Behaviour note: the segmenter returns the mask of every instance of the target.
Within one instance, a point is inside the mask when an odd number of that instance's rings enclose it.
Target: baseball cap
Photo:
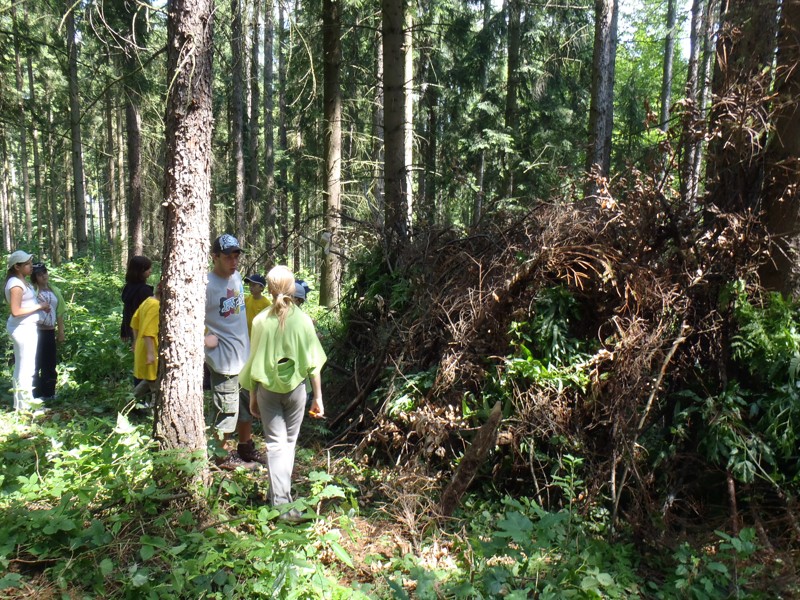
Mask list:
[[[7,268],[9,269],[18,264],[25,263],[32,259],[32,255],[22,250],[18,250],[9,255],[7,262]]]
[[[46,272],[47,268],[44,262],[37,262],[39,263],[35,263],[31,266],[33,267],[32,271],[33,273]]]
[[[293,296],[295,298],[303,300],[306,300],[306,290],[300,282],[295,282],[295,290]]]
[[[245,282],[252,283],[260,284],[262,287],[266,287],[266,280],[262,275],[258,274],[252,274],[245,277],[244,280]]]
[[[231,235],[226,233],[221,235],[213,242],[212,251],[215,254],[222,253],[227,255],[233,252],[243,252],[237,239]]]

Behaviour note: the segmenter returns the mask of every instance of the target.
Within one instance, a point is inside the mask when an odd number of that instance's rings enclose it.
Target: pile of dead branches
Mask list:
[[[509,323],[530,318],[538,292],[547,287],[564,286],[579,300],[584,313],[580,335],[596,341],[597,350],[586,365],[593,382],[585,392],[537,389],[523,383],[515,387],[512,416],[501,422],[500,439],[512,460],[516,477],[527,472],[543,503],[551,499],[550,470],[537,456],[553,450],[548,441],[556,435],[569,440],[568,447],[582,448],[588,458],[590,487],[613,499],[614,507],[642,513],[663,502],[656,491],[641,439],[655,428],[669,428],[669,391],[696,376],[699,365],[725,380],[728,316],[717,300],[724,285],[738,279],[752,281],[765,245],[752,218],[681,206],[676,198],[666,196],[658,182],[634,171],[627,180],[621,180],[597,202],[540,204],[524,214],[506,215],[463,238],[448,230],[420,234],[392,268],[357,284],[349,303],[347,343],[337,350],[337,356],[347,357],[354,376],[353,402],[333,421],[341,439],[346,436],[360,446],[358,455],[405,465],[419,461],[441,470],[453,464],[480,423],[464,418],[461,409],[465,395],[480,399],[487,376],[499,370],[510,348]],[[415,407],[396,413],[391,412],[392,398],[412,373],[433,372],[433,381]],[[382,276],[388,284],[376,285]]]

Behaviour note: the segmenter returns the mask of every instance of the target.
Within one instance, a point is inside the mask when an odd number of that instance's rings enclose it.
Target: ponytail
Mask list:
[[[270,270],[266,277],[269,292],[273,297],[273,303],[270,309],[272,314],[278,318],[280,330],[284,330],[286,317],[295,306],[293,298],[295,287],[294,276],[290,270],[285,266],[279,265]]]

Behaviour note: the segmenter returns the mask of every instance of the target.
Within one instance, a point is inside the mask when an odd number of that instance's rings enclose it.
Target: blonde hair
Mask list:
[[[291,309],[295,306],[293,296],[295,289],[295,279],[293,273],[285,266],[279,265],[274,267],[268,272],[266,277],[268,290],[273,298],[273,303],[270,309],[272,314],[278,317],[280,330],[284,328],[286,317]]]

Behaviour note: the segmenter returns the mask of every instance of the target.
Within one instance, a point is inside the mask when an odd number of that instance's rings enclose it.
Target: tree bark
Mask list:
[[[14,251],[15,247],[15,241],[13,238],[13,213],[10,199],[8,181],[9,171],[5,124],[0,123],[0,208],[2,221],[3,241],[5,250],[10,253]]]
[[[482,147],[479,152],[475,169],[476,185],[476,191],[473,203],[472,212],[471,224],[473,228],[477,227],[482,219],[485,194],[485,176],[486,150]],[[492,12],[492,0],[483,0],[483,33],[487,34]],[[488,61],[481,62],[481,72],[480,76],[481,84],[481,89],[486,90],[488,86],[488,80],[489,68]]]
[[[776,65],[775,95],[773,118],[773,130],[766,152],[765,188],[763,194],[764,223],[773,240],[772,261],[763,265],[760,274],[762,284],[768,288],[797,297],[800,293],[800,271],[797,264],[800,259],[800,171],[800,72],[800,0],[784,0],[782,8]]]
[[[692,206],[696,200],[697,182],[694,176],[694,159],[702,142],[703,131],[700,125],[700,86],[701,34],[703,21],[702,16],[704,0],[693,0],[691,9],[690,30],[690,49],[687,67],[687,76],[685,90],[686,107],[683,119],[683,128],[681,136],[681,148],[680,189],[681,197]]]
[[[342,124],[342,101],[340,85],[340,72],[342,56],[341,35],[341,6],[339,0],[323,0],[324,109],[324,150],[325,186],[323,194],[325,202],[325,231],[329,236],[330,244],[326,245],[327,251],[323,253],[323,258],[321,270],[320,305],[332,308],[339,304],[339,285],[341,277],[341,261],[338,253],[330,251],[332,247],[339,246],[339,238],[341,203]]]
[[[47,195],[49,207],[47,220],[50,234],[50,247],[51,259],[55,265],[59,265],[61,261],[60,240],[61,229],[60,231],[58,216],[59,214],[58,207],[63,204],[58,196],[60,171],[57,167],[57,153],[54,142],[53,109],[52,105],[48,104],[46,111],[47,132],[45,146],[46,163],[50,165],[48,193]],[[45,94],[48,95],[49,89],[45,86]]]
[[[79,6],[67,1],[66,6],[66,26],[68,61],[69,111],[71,138],[72,187],[73,191],[75,238],[78,253],[82,255],[86,254],[88,250],[83,160],[81,134],[81,114],[78,77],[78,53],[75,26],[74,10]]]
[[[404,104],[403,128],[404,132],[404,162],[406,198],[406,222],[409,239],[413,234],[414,196],[413,178],[414,172],[413,168],[414,128],[414,88],[413,31],[413,16],[410,2],[405,9],[405,28],[403,33],[404,41]]]
[[[274,119],[273,112],[274,106],[273,41],[274,36],[273,23],[273,15],[274,9],[272,0],[265,0],[264,17],[264,57],[263,80],[264,104],[264,183],[262,197],[264,214],[263,219],[265,238],[265,243],[268,253],[264,270],[267,271],[272,265],[275,237],[276,209],[274,147]]]
[[[160,399],[155,406],[154,433],[162,449],[180,449],[202,454],[206,448],[202,382],[204,309],[208,250],[211,186],[211,143],[213,124],[212,99],[212,50],[213,0],[172,0],[169,5],[167,79],[170,83],[166,114],[166,155],[164,197],[166,227],[160,321]]]
[[[507,50],[508,54],[507,67],[507,85],[505,103],[505,128],[514,140],[517,136],[517,115],[518,93],[520,78],[521,54],[521,9],[520,0],[508,0],[507,6],[508,12],[508,29]],[[510,198],[514,196],[514,149],[506,149],[503,155],[505,170],[505,177],[504,194]]]
[[[661,94],[660,128],[666,133],[669,128],[669,122],[671,99],[671,89],[673,77],[673,67],[674,51],[676,32],[676,13],[675,0],[668,0],[667,5],[667,29],[664,47],[664,55]]]
[[[119,108],[115,111],[116,151],[117,149],[116,161],[118,200],[118,213],[119,217],[118,230],[120,238],[120,246],[121,250],[120,263],[123,265],[127,264],[128,258],[128,248],[127,225],[128,221],[127,198],[125,182],[125,156],[123,138],[123,131],[121,110]]]
[[[24,101],[22,62],[20,48],[20,42],[16,9],[16,5],[12,3],[11,8],[14,48],[16,89],[17,93],[17,110],[19,119],[20,149],[20,169],[23,186],[23,202],[25,221],[26,243],[33,244],[32,213],[28,164],[27,118]]]
[[[384,63],[384,113],[385,155],[384,159],[385,189],[385,221],[384,228],[386,252],[389,257],[395,256],[406,242],[409,236],[408,210],[409,206],[405,153],[404,109],[405,105],[405,53],[404,48],[405,0],[382,0],[382,28]]]
[[[119,257],[118,215],[117,213],[119,200],[117,192],[116,179],[114,118],[115,112],[111,95],[107,92],[105,110],[106,142],[106,199],[108,210],[108,219],[107,230],[109,247],[111,251],[112,260],[117,266],[122,267]]]
[[[486,422],[481,427],[472,443],[467,449],[450,483],[442,494],[441,509],[443,515],[448,516],[452,514],[461,498],[479,469],[484,463],[489,451],[494,447],[496,439],[496,432],[502,418],[502,403],[498,401],[494,406]]]
[[[128,187],[128,235],[129,251],[131,256],[143,254],[144,245],[142,221],[143,217],[142,194],[141,139],[141,118],[139,108],[132,95],[132,90],[126,89],[125,113],[127,140]]]
[[[35,197],[37,220],[37,239],[40,255],[44,255],[44,234],[45,228],[41,225],[47,220],[44,218],[43,193],[42,186],[41,163],[39,151],[39,145],[40,141],[38,128],[33,120],[32,125],[32,143],[34,167],[34,175]],[[35,91],[32,60],[31,56],[27,55],[27,65],[28,91],[31,104],[35,106]]]
[[[724,212],[757,211],[763,183],[764,156],[770,107],[768,102],[771,80],[769,68],[772,64],[776,41],[778,0],[724,0],[721,27],[718,39],[716,68],[712,85],[716,102],[712,109],[710,119],[711,137],[707,167],[709,194],[705,200]]]
[[[373,194],[374,204],[372,208],[372,217],[377,229],[381,228],[384,220],[385,182],[383,169],[384,165],[384,98],[383,94],[384,88],[383,58],[382,39],[381,32],[377,31],[375,37],[376,56],[375,89],[374,107],[372,116],[373,136],[373,158],[375,166],[373,173]]]
[[[595,29],[592,72],[592,84],[589,120],[589,145],[586,164],[587,173],[594,173],[603,178],[608,177],[610,171],[611,151],[611,142],[613,127],[613,95],[615,75],[615,61],[617,45],[617,26],[619,7],[619,0],[595,0]],[[586,192],[587,197],[597,196],[598,190],[596,182],[590,177]]]
[[[255,0],[253,4],[250,55],[250,116],[248,122],[248,143],[247,164],[246,206],[249,215],[248,226],[249,236],[254,244],[260,243],[260,229],[258,225],[259,189],[259,123],[260,101],[259,78],[259,62],[258,58],[260,46],[259,29],[260,0]]]
[[[74,241],[75,237],[74,232],[74,193],[73,186],[74,180],[67,176],[73,164],[71,154],[67,153],[64,157],[65,161],[63,173],[65,184],[64,192],[65,192],[63,215],[64,215],[64,256],[69,262],[74,256]]]
[[[286,91],[285,38],[284,3],[279,3],[278,33],[279,31],[278,58],[279,116],[278,120],[279,146],[281,153],[285,157],[288,151],[287,120]],[[287,161],[282,160],[279,167],[280,183],[278,193],[279,200],[278,205],[278,214],[280,235],[278,256],[283,264],[288,264],[289,256],[289,227],[288,192]]]
[[[244,151],[244,53],[241,0],[231,0],[232,21],[231,30],[231,62],[232,74],[231,123],[232,179],[232,186],[234,190],[235,225],[237,235],[242,243],[246,243],[244,239],[246,226],[245,213],[245,174]]]

